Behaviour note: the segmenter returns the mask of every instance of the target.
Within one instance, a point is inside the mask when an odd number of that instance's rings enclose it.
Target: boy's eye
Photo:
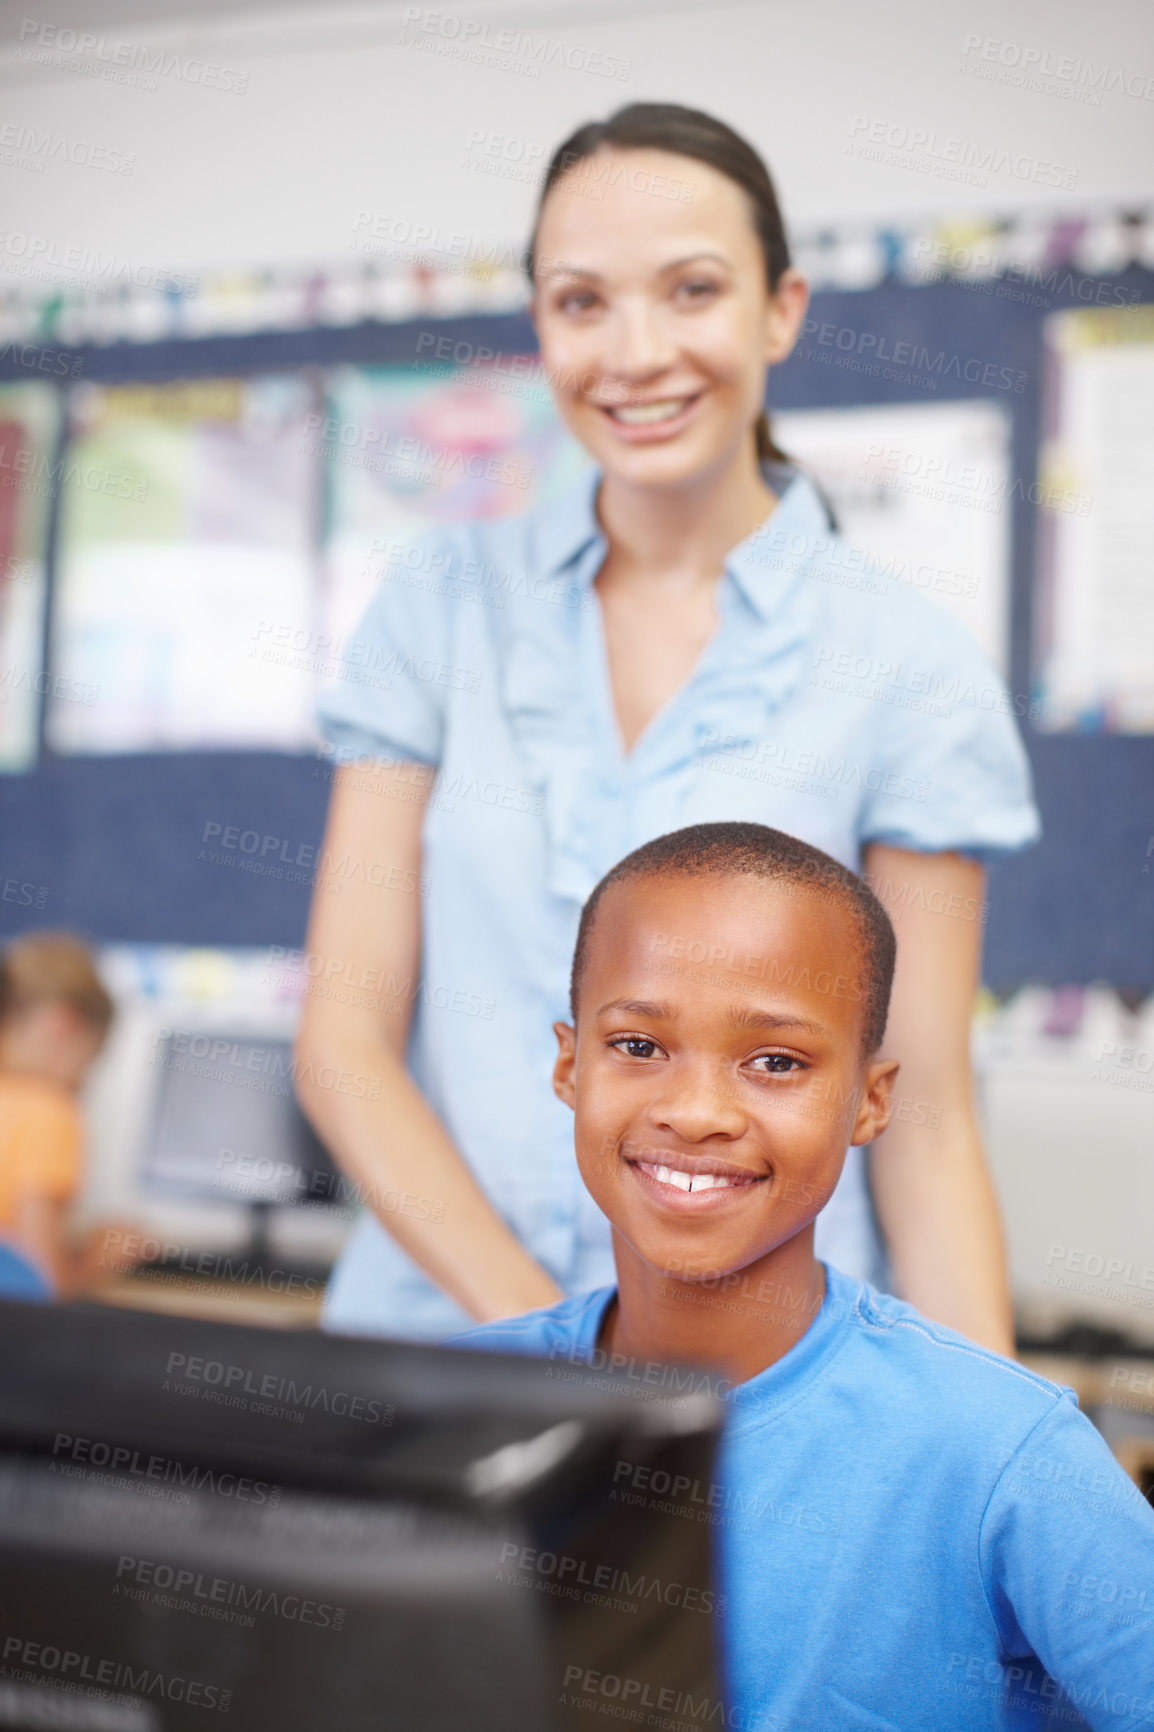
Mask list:
[[[760,1055],[750,1062],[753,1067],[759,1067],[759,1074],[789,1074],[795,1070],[803,1068],[801,1061],[791,1055],[778,1053]]]
[[[625,1036],[611,1040],[608,1044],[632,1058],[647,1059],[652,1057],[660,1050],[656,1042],[645,1037]]]

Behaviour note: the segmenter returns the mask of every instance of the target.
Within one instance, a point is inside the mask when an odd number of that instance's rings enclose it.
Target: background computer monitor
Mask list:
[[[0,1310],[0,1724],[20,1732],[208,1732],[219,1724],[239,1732],[564,1732],[613,1717],[694,1732],[730,1723],[718,1687],[709,1523],[671,1516],[662,1497],[614,1497],[624,1470],[633,1482],[709,1489],[721,1406],[705,1373],[650,1367],[617,1370],[394,1343],[261,1330],[98,1308],[8,1305]]]
[[[322,1273],[339,1254],[360,1205],[360,1188],[335,1168],[296,1104],[291,1046],[299,1026],[303,973],[276,961],[268,948],[207,951],[178,946],[112,945],[101,951],[101,971],[117,1003],[117,1016],[84,1098],[87,1139],[81,1218],[92,1225],[109,1221],[138,1234],[141,1244],[178,1247],[187,1264],[205,1253],[253,1259],[256,1209],[276,1268]]]
[[[224,1029],[169,1029],[161,1036],[156,1053],[157,1080],[140,1175],[142,1188],[158,1196],[192,1202],[221,1201],[270,1206],[349,1207],[357,1198],[354,1184],[343,1178],[296,1101],[292,1042]]]

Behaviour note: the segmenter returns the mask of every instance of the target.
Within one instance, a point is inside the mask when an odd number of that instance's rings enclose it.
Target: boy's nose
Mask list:
[[[667,1129],[689,1143],[719,1135],[734,1138],[741,1136],[746,1128],[746,1116],[729,1073],[714,1065],[703,1064],[691,1066],[669,1066],[665,1087],[650,1106],[649,1116],[655,1127]]]

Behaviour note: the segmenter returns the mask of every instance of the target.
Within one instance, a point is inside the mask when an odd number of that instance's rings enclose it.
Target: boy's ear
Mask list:
[[[553,1029],[558,1041],[558,1055],[554,1065],[553,1080],[554,1093],[573,1110],[575,1103],[575,1082],[576,1036],[575,1029],[570,1025],[559,1021],[553,1024]]]
[[[891,1116],[893,1087],[899,1067],[898,1061],[876,1059],[867,1064],[854,1129],[850,1141],[852,1146],[868,1144],[884,1132]]]

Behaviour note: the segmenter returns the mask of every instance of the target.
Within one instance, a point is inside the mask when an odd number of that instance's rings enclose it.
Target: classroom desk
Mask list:
[[[1126,1405],[1127,1411],[1154,1416],[1154,1361],[1147,1357],[1117,1355],[1106,1359],[1091,1359],[1067,1354],[1030,1350],[1020,1354],[1020,1362],[1041,1376],[1075,1390],[1082,1408]],[[1124,1379],[1115,1375],[1119,1370],[1127,1373]]]
[[[214,1321],[287,1329],[318,1328],[323,1297],[323,1286],[314,1291],[288,1293],[264,1290],[252,1284],[202,1278],[171,1271],[146,1269],[119,1276],[83,1296],[90,1302]]]

